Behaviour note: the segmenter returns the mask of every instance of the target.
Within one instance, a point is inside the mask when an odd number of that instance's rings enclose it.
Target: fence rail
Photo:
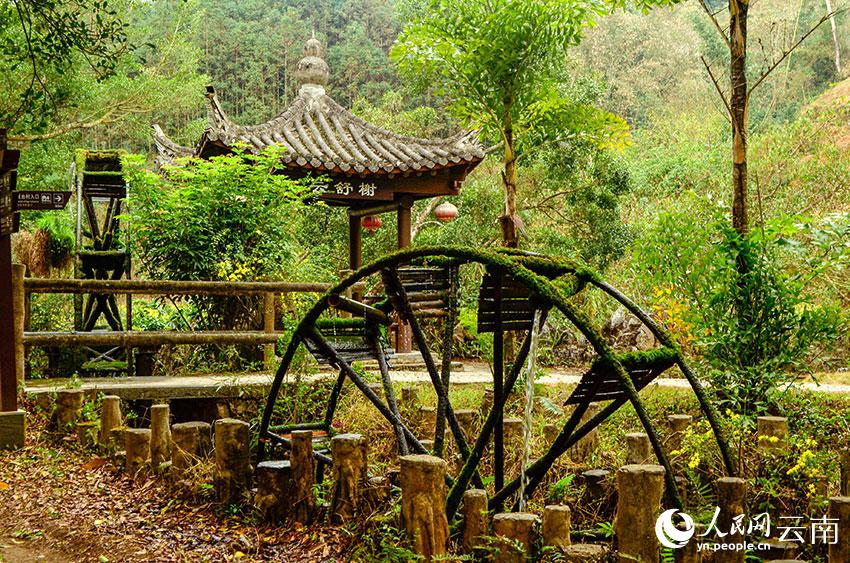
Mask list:
[[[61,332],[36,332],[24,330],[24,323],[18,323],[15,340],[22,360],[27,346],[49,347],[89,347],[104,346],[126,348],[153,348],[164,345],[241,344],[265,345],[265,368],[270,369],[274,354],[274,345],[284,333],[275,331],[275,297],[280,294],[295,293],[324,293],[333,286],[329,283],[198,281],[153,280],[96,280],[24,278],[21,269],[15,277],[16,298],[27,319],[30,315],[30,295],[35,294],[102,294],[189,296],[263,296],[263,331],[134,331],[131,323],[126,331]],[[21,360],[18,364],[18,379],[22,381],[25,362]],[[359,283],[355,291],[363,289]]]

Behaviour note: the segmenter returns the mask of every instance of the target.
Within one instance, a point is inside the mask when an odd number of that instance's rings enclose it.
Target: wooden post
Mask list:
[[[419,402],[418,395],[418,389],[413,386],[404,386],[402,390],[401,402],[400,406],[403,411],[412,412],[417,408]]]
[[[331,505],[331,523],[345,523],[351,520],[358,512],[363,487],[367,480],[367,441],[361,434],[341,434],[331,438],[331,451],[334,462],[333,467],[335,481],[333,491]]]
[[[693,418],[691,415],[681,414],[676,415],[668,415],[667,418],[669,428],[671,433],[668,439],[667,446],[668,451],[673,451],[681,449],[682,444],[682,440],[687,429],[692,422]]]
[[[270,523],[281,523],[289,513],[291,506],[292,478],[292,467],[290,461],[265,461],[258,463],[256,471],[256,480],[257,490],[254,501],[255,506],[259,509],[264,520]]]
[[[486,490],[480,489],[470,489],[465,491],[461,511],[463,519],[463,531],[462,544],[465,552],[470,553],[481,543],[481,538],[489,534],[489,514],[487,506],[488,502]]]
[[[837,562],[850,561],[850,497],[844,496],[838,497],[833,497],[829,499],[829,518],[837,520],[837,542],[829,546],[829,562]]]
[[[664,467],[657,465],[632,465],[623,466],[617,473],[618,497],[615,531],[619,547],[620,561],[639,561],[649,563],[659,561],[660,545],[655,533],[656,520],[660,511],[661,500],[664,489]]]
[[[455,410],[455,415],[467,441],[473,440],[475,437],[475,423],[477,412],[469,409],[462,409],[460,410]]]
[[[492,408],[493,404],[494,394],[494,390],[491,388],[485,388],[484,390],[480,409],[483,416],[487,416]]]
[[[421,423],[422,433],[424,436],[433,437],[435,433],[436,421],[436,407],[422,406],[419,409],[419,416]]]
[[[649,463],[652,459],[652,447],[648,435],[644,433],[631,433],[626,435],[627,450],[626,461],[626,465],[643,464]]]
[[[569,451],[569,456],[573,461],[581,463],[586,462],[599,445],[600,440],[598,428],[594,428],[585,436],[574,445]],[[581,419],[582,424],[586,422],[598,413],[602,409],[598,403],[593,402],[588,404],[587,409]]]
[[[216,486],[218,499],[222,502],[229,504],[240,500],[243,494],[248,488],[250,479],[249,432],[249,425],[242,421],[230,418],[215,420],[214,427],[214,443],[216,466]]]
[[[397,216],[397,241],[399,250],[409,247],[411,243],[412,228],[411,223],[411,209],[413,205],[413,199],[409,196],[404,196],[398,201]],[[398,329],[398,339],[396,348],[398,352],[407,353],[412,350],[412,336],[410,328],[406,323],[400,323]]]
[[[349,215],[349,268],[353,271],[359,269],[362,264],[362,229],[361,231],[362,219],[360,216],[353,216]]]
[[[675,563],[702,563],[703,560],[702,553],[699,549],[699,538],[705,531],[705,525],[700,524],[696,524],[694,535],[690,541],[689,541],[681,548],[674,550]]]
[[[497,543],[499,552],[493,559],[495,563],[521,563],[527,560],[531,555],[530,551],[535,539],[535,528],[539,521],[536,515],[528,513],[516,512],[518,513],[504,513],[496,514],[493,518],[493,536],[507,538],[510,542],[501,541]]]
[[[57,394],[52,418],[53,426],[58,430],[65,430],[70,425],[76,422],[83,404],[83,391],[78,389],[72,389],[68,390],[58,390]]]
[[[168,404],[156,404],[151,406],[150,412],[151,426],[151,441],[150,445],[151,467],[154,472],[159,472],[162,468],[163,464],[171,461],[172,446],[172,442],[170,418],[170,409]]]
[[[316,505],[314,491],[315,477],[316,473],[312,442],[313,434],[311,430],[299,430],[291,432],[291,442],[290,461],[292,469],[292,478],[293,482],[291,503],[293,507],[293,516],[296,521],[305,524],[309,523],[313,517]]]
[[[402,491],[401,504],[401,517],[404,528],[413,539],[413,552],[429,561],[435,557],[446,554],[449,534],[448,522],[445,509],[447,491],[445,484],[447,462],[439,457],[424,455],[409,455],[400,457],[400,483]]]
[[[570,530],[571,511],[569,507],[565,505],[548,505],[544,507],[543,524],[543,546],[565,547],[571,545]]]
[[[515,449],[521,442],[523,434],[523,419],[519,418],[505,418],[503,421],[503,426],[504,440],[506,445],[513,449]]]
[[[101,407],[101,412],[100,429],[98,437],[99,445],[103,448],[108,448],[110,435],[111,430],[122,426],[123,424],[119,397],[114,395],[103,396]]]
[[[172,442],[172,468],[178,471],[184,471],[196,465],[200,460],[208,455],[211,447],[210,438],[211,427],[209,423],[198,421],[173,424],[171,428]]]
[[[264,332],[267,334],[273,334],[275,331],[275,294],[272,292],[266,292],[264,295]],[[264,371],[271,371],[275,357],[275,344],[266,344],[264,351]]]
[[[548,423],[544,427],[544,437],[547,445],[551,445],[559,435],[560,431],[556,424]]]
[[[844,447],[840,453],[840,496],[850,496],[850,447]]]
[[[746,481],[739,478],[724,477],[717,480],[717,499],[720,512],[718,519],[718,529],[725,531],[732,530],[733,518],[746,512],[745,498],[746,494]],[[745,559],[745,550],[721,550],[714,552],[714,563],[743,563]],[[747,538],[741,534],[730,534],[723,539],[723,544],[740,544],[745,542]]]
[[[584,480],[585,488],[588,497],[595,500],[607,497],[608,493],[608,486],[607,484],[610,471],[602,469],[594,469],[583,472],[582,476]]]
[[[13,313],[15,324],[14,340],[16,367],[16,380],[18,388],[23,386],[25,375],[25,367],[26,363],[24,343],[23,339],[26,317],[26,294],[24,286],[24,282],[26,267],[20,264],[12,264]]]
[[[124,441],[124,447],[126,459],[125,464],[125,471],[129,476],[134,477],[138,474],[146,469],[150,451],[150,441],[151,431],[147,429],[128,428],[123,431]]]

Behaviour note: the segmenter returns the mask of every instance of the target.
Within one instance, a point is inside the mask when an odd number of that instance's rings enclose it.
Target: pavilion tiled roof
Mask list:
[[[305,48],[305,58],[299,62],[296,74],[302,82],[299,94],[289,106],[275,118],[262,124],[248,126],[236,124],[226,115],[212,87],[208,87],[208,124],[199,142],[194,148],[181,146],[169,139],[158,126],[154,125],[154,139],[157,147],[159,164],[173,164],[178,157],[220,154],[241,143],[253,151],[259,151],[270,145],[279,144],[286,148],[282,158],[289,167],[322,173],[340,173],[348,175],[379,175],[419,173],[457,166],[473,166],[483,159],[484,151],[474,134],[466,132],[445,139],[425,139],[400,135],[362,120],[340,105],[325,93],[324,85],[327,81],[327,64],[319,57],[320,45],[312,38]]]

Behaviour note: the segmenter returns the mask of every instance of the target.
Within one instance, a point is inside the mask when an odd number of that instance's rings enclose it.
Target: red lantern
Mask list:
[[[370,234],[373,233],[382,226],[382,221],[380,216],[375,215],[366,216],[363,220],[363,228],[369,232]]]
[[[434,214],[439,221],[444,222],[449,222],[455,220],[458,215],[458,210],[456,206],[449,202],[443,202],[434,209]]]

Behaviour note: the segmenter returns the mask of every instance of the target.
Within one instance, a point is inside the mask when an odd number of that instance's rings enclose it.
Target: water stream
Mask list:
[[[539,335],[539,327],[543,312],[538,308],[535,312],[530,337],[530,345],[526,367],[525,394],[523,425],[523,452],[520,471],[520,494],[518,506],[521,513],[525,510],[526,500],[524,492],[527,484],[526,469],[531,455],[532,427],[532,421],[534,402],[534,386],[537,356],[536,352]]]

